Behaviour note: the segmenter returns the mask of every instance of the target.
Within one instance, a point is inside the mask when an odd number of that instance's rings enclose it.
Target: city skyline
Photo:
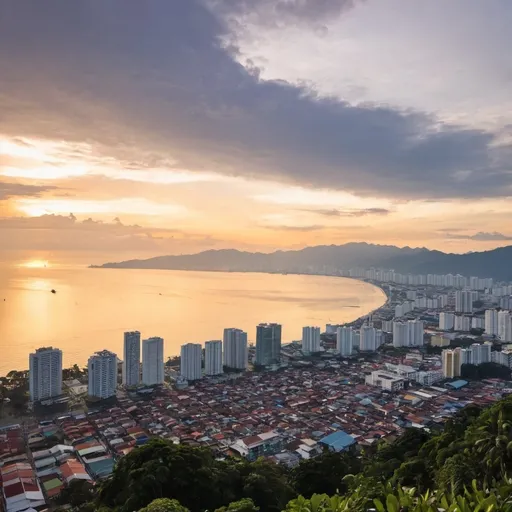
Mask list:
[[[284,3],[216,1],[158,2],[142,7],[132,0],[92,5],[49,1],[39,6],[18,0],[3,11],[0,21],[0,68],[10,72],[0,74],[2,122],[0,130],[0,238],[0,259],[57,260],[65,254],[95,262],[115,253],[141,257],[232,247],[255,251],[354,241],[429,247],[457,253],[511,245],[510,113],[511,100],[505,48],[511,45],[512,6],[501,0],[418,1],[414,7],[405,0],[347,2],[335,0],[313,7],[309,0],[301,10]]]

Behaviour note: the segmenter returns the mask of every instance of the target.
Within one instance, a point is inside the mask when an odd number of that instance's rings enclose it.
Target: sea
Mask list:
[[[307,275],[119,269],[92,269],[82,265],[45,266],[41,263],[24,265],[3,262],[0,266],[0,376],[12,370],[27,370],[29,353],[39,347],[52,346],[63,350],[64,366],[85,365],[89,356],[97,350],[108,349],[122,357],[123,331],[139,330],[143,338],[154,336],[164,337],[165,356],[178,355],[182,344],[190,342],[201,343],[222,338],[224,328],[235,327],[247,331],[249,342],[254,342],[257,323],[276,322],[282,324],[283,343],[301,339],[303,326],[350,322],[378,308],[386,302],[386,296],[381,289],[365,282],[346,278]]]

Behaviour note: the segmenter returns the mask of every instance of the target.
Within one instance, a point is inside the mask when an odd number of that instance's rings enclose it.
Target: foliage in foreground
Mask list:
[[[303,512],[366,512],[373,509],[379,512],[474,512],[512,512],[512,482],[507,475],[512,475],[512,396],[482,410],[475,406],[468,406],[447,422],[443,431],[436,434],[417,429],[409,429],[392,443],[381,442],[362,453],[351,452],[340,454],[326,453],[317,458],[302,462],[297,469],[287,471],[281,466],[262,460],[252,463],[234,460],[217,461],[209,450],[174,444],[161,440],[155,440],[135,450],[119,462],[111,479],[103,484],[93,502],[80,510],[124,512],[258,512]]]
[[[512,512],[512,484],[503,485],[498,489],[493,489],[487,492],[478,489],[475,481],[470,489],[465,489],[464,493],[460,495],[446,494],[428,491],[422,495],[413,488],[405,490],[388,484],[375,490],[382,497],[373,499],[371,503],[357,490],[348,496],[332,496],[315,494],[308,500],[302,497],[292,500],[286,508],[286,512],[366,512],[372,509],[381,512]]]

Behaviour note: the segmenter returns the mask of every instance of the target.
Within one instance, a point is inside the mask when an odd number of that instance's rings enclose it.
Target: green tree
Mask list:
[[[326,452],[314,458],[303,461],[292,471],[292,478],[294,482],[294,489],[298,494],[308,498],[315,494],[327,494],[331,495],[345,492],[347,489],[343,479],[347,474],[355,474],[360,472],[362,468],[361,462],[354,452],[350,451],[351,452],[339,453]]]
[[[245,498],[232,503],[231,503],[226,507],[221,507],[214,512],[258,512],[260,509],[254,503],[251,499]]]
[[[286,470],[282,466],[268,462],[262,459],[258,459],[255,463],[245,463],[240,466],[240,470],[242,489],[242,497],[246,497],[252,499],[254,503],[264,511],[273,512],[281,512],[285,507],[287,503],[295,494],[292,487],[288,483]]]
[[[193,512],[221,505],[216,479],[219,469],[210,450],[194,448],[184,445],[176,445],[163,440],[152,440],[120,460],[112,477],[102,487],[100,493],[100,502],[111,507],[119,507],[120,512],[131,512],[139,509],[159,498],[174,498]]]
[[[86,480],[75,479],[71,481],[69,485],[63,489],[58,498],[58,503],[62,505],[70,505],[76,508],[80,507],[92,501],[95,497],[95,492],[96,490],[94,484]]]
[[[138,512],[190,512],[187,508],[182,506],[177,500],[173,499],[164,498],[155,500],[145,507]]]

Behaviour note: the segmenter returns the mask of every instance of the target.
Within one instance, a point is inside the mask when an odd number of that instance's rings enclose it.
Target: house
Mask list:
[[[279,453],[282,449],[283,443],[282,437],[277,432],[272,431],[244,438],[238,440],[229,447],[250,461],[255,461],[258,457],[272,455]]]
[[[345,450],[352,445],[356,443],[355,438],[341,430],[320,439],[319,444],[320,444],[326,447],[331,451],[336,452],[340,452]]]

